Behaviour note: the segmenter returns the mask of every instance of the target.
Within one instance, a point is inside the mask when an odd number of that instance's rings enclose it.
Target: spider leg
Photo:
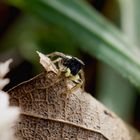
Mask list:
[[[71,73],[71,70],[68,68],[66,68],[66,72],[65,75],[66,77],[70,77]]]
[[[57,57],[55,56],[65,57],[65,54],[64,54],[60,52],[54,52],[46,55],[49,57]]]
[[[60,76],[61,72],[65,71],[64,72],[66,71],[66,69],[61,62],[62,58],[61,59],[60,57],[52,61],[54,64],[58,64],[56,66],[58,71],[57,75]]]
[[[54,52],[49,54],[46,56],[53,58],[54,57],[58,57],[55,59],[51,61],[55,64],[57,64],[57,66],[58,70],[63,71],[64,71],[64,67],[61,63],[61,60],[64,59],[62,58],[66,56],[62,53],[58,52]]]
[[[80,88],[81,88],[82,84],[83,83],[79,83],[77,84],[70,89],[68,89],[67,93],[70,94],[72,94],[74,90],[75,91]]]
[[[76,90],[80,88],[84,91],[85,83],[85,79],[83,70],[82,70],[79,72],[80,73],[75,76],[72,76],[68,78],[73,81],[75,84],[71,89],[69,89],[68,93],[71,93]]]
[[[58,58],[52,61],[55,65],[55,63],[59,63],[60,62],[62,58]]]

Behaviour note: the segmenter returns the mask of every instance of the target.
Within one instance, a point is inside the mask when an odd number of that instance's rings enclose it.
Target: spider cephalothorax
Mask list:
[[[75,57],[67,56],[66,57],[62,59],[62,63],[65,67],[69,68],[71,73],[73,76],[77,75],[82,68],[83,68],[84,64],[82,61]]]

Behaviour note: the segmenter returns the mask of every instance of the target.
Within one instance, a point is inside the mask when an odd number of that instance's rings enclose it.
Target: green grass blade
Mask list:
[[[140,87],[140,60],[139,62],[140,51],[137,47],[132,44],[121,33],[106,20],[86,3],[84,1],[80,0],[24,0],[20,0],[20,2],[16,3],[16,0],[9,0],[12,2],[23,8],[36,15],[45,22],[48,23],[48,21],[68,31],[72,36],[80,45],[85,51],[98,58],[111,66],[119,72],[137,86]]]
[[[101,63],[99,66],[98,79],[98,83],[96,91],[98,96],[98,99],[102,102],[109,108],[112,110],[127,122],[132,120],[133,116],[134,108],[136,100],[136,90],[131,84],[129,81],[121,77],[120,74],[116,73],[113,69],[106,65]],[[127,34],[127,37],[134,42],[136,42],[136,36],[134,30],[134,21],[133,8],[133,4],[135,0],[118,0],[120,9],[116,10],[118,11],[120,10],[121,11],[120,18],[120,23],[121,29],[123,32],[123,33]],[[134,46],[130,46],[128,47],[132,47]]]

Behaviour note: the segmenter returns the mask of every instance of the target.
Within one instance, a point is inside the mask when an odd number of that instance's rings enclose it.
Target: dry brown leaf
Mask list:
[[[45,70],[49,72],[49,71],[53,71],[55,73],[59,72],[58,71],[56,67],[55,66],[48,57],[40,52],[37,51],[38,54],[40,58],[40,63],[44,68]]]
[[[140,136],[135,132],[130,131],[123,121],[122,121],[113,113],[107,109],[95,99],[81,89],[80,88],[72,92],[74,93],[69,94],[69,90],[68,86],[69,80],[62,74],[58,76],[54,71],[45,71],[32,79],[21,84],[15,87],[8,92],[10,96],[10,101],[11,105],[15,105],[20,107],[22,111],[19,124],[16,126],[17,131],[16,135],[21,138],[25,140],[86,140],[140,140]]]

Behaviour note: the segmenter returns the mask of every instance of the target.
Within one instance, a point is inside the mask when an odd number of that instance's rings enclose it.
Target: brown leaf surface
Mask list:
[[[27,140],[88,140],[140,140],[140,136],[136,132],[130,133],[132,132],[128,128],[115,114],[108,110],[101,104],[87,93],[80,88],[70,93],[69,86],[72,82],[62,74],[58,76],[56,72],[50,71],[45,71],[32,79],[21,84],[8,91],[10,98],[10,102],[12,106],[19,106],[22,110],[21,114],[20,121],[16,127],[17,131],[16,135],[22,139]]]

